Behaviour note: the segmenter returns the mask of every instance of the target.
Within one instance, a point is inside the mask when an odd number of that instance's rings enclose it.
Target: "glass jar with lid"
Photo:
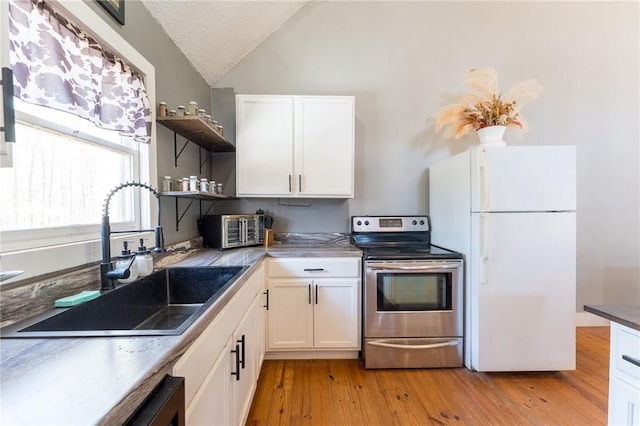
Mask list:
[[[198,106],[197,102],[193,101],[190,101],[189,103],[189,107],[188,109],[189,115],[193,116],[197,116],[198,114]]]
[[[162,191],[165,192],[170,192],[172,188],[172,180],[171,176],[165,176],[163,177],[162,186]]]
[[[189,191],[198,191],[199,187],[199,181],[197,176],[193,176],[193,175],[189,177]]]
[[[167,103],[165,102],[160,102],[159,104],[158,113],[158,117],[163,118],[167,116]]]
[[[199,189],[201,192],[209,192],[209,183],[207,178],[201,178],[200,180],[200,184]]]

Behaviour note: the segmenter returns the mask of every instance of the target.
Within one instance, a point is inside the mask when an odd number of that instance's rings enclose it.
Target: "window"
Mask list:
[[[100,129],[86,119],[68,116],[61,112],[20,102],[15,98],[18,143],[12,144],[13,168],[0,168],[0,198],[0,265],[2,270],[24,270],[24,274],[2,284],[95,262],[101,258],[99,226],[105,197],[117,185],[126,181],[138,180],[156,186],[155,149],[155,122],[151,122],[151,144],[142,144],[121,136],[117,132]],[[155,104],[155,74],[153,66],[136,51],[84,3],[71,0],[60,0],[55,3],[65,15],[92,31],[92,36],[110,47],[115,54],[137,69],[144,79],[150,105]],[[156,225],[154,198],[149,192],[129,188],[119,192],[112,198],[109,211],[112,229],[149,229]],[[8,24],[7,2],[0,2],[2,65],[8,64]],[[120,250],[121,242],[112,237],[111,251],[116,254]],[[135,235],[153,241],[153,234],[145,235]],[[121,235],[118,240],[127,239],[127,235]]]
[[[16,101],[16,134],[19,142],[13,146],[13,168],[0,168],[0,180],[3,184],[3,201],[0,205],[0,227],[2,231],[3,251],[31,248],[59,243],[65,243],[94,238],[98,235],[104,200],[107,194],[121,182],[139,180],[139,156],[138,143],[120,135],[115,131],[101,130],[91,123],[70,114]],[[110,206],[110,219],[113,227],[124,229],[140,228],[140,193],[135,191],[124,191],[114,198]]]

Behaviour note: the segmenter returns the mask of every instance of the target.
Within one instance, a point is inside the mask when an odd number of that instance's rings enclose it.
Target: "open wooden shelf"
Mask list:
[[[235,152],[236,147],[218,133],[214,128],[202,119],[198,117],[165,117],[156,119],[159,123],[192,142],[211,152]]]
[[[168,192],[163,192],[159,193],[160,196],[164,196],[180,198],[186,198],[206,200],[226,200],[237,199],[234,197],[228,196],[221,194],[216,194],[208,192],[198,191],[172,191]]]

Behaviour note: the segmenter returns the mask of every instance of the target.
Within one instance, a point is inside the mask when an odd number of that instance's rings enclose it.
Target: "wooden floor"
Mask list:
[[[605,425],[607,420],[609,327],[580,327],[577,333],[577,370],[565,372],[520,373],[478,373],[463,369],[385,370],[365,370],[359,360],[305,360],[265,361],[247,423],[251,425],[436,425],[461,424],[478,425]]]

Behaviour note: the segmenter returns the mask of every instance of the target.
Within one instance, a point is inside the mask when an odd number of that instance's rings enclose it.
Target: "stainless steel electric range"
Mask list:
[[[353,216],[351,220],[351,242],[363,251],[363,355],[365,368],[416,368],[461,367],[463,363],[463,258],[462,254],[439,247],[430,244],[430,224],[428,216]]]

